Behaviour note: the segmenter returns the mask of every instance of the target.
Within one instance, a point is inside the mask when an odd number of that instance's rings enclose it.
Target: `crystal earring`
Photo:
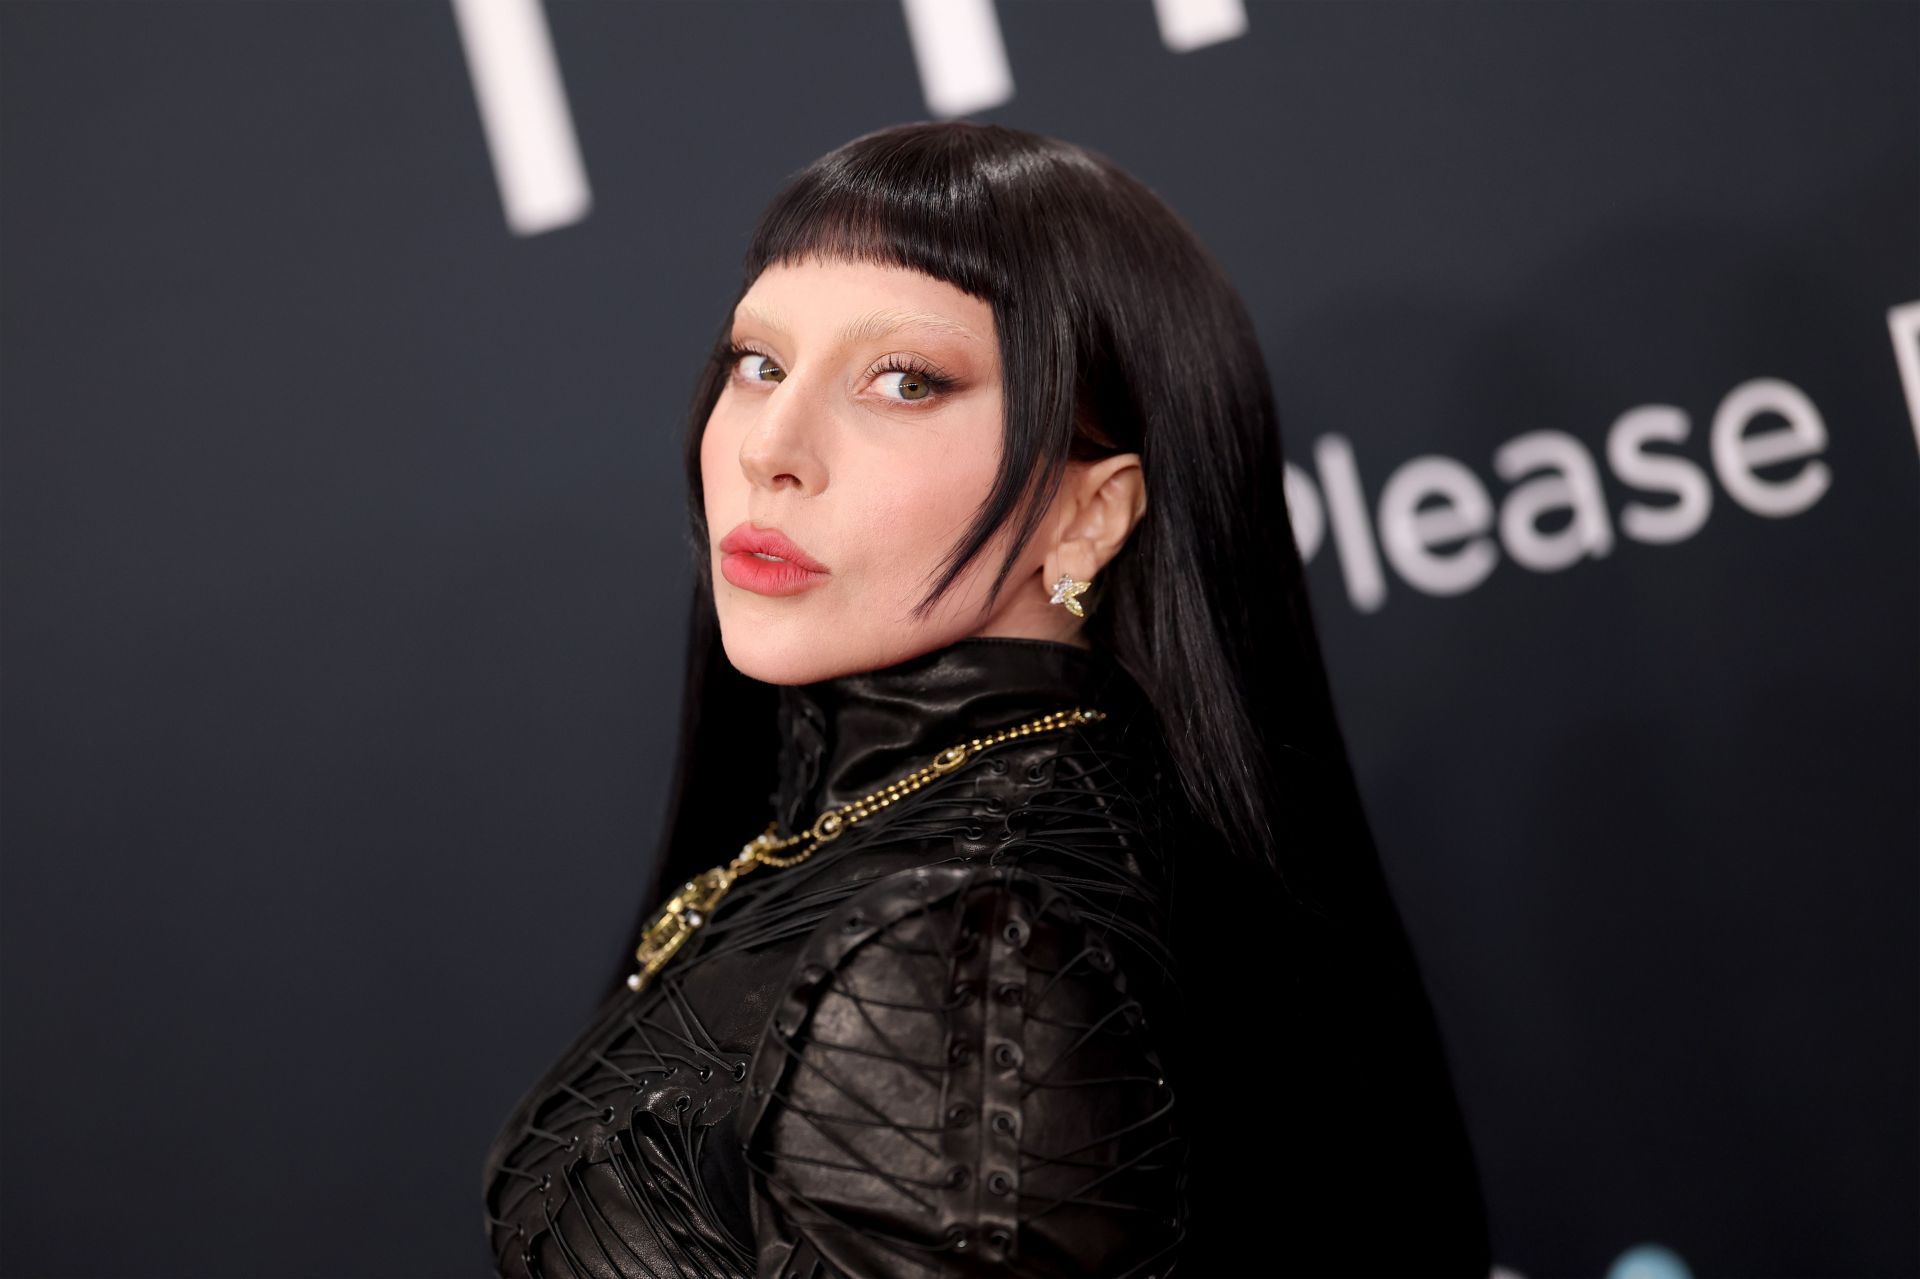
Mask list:
[[[1063,572],[1052,588],[1050,603],[1064,605],[1068,611],[1077,617],[1085,617],[1085,612],[1077,597],[1089,588],[1090,581],[1076,581],[1071,575]]]

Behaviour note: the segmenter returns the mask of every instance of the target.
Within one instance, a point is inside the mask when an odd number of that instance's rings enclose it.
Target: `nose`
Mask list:
[[[762,399],[753,422],[741,442],[739,457],[742,471],[753,485],[771,490],[787,487],[796,488],[802,496],[814,496],[826,487],[827,470],[818,448],[826,411],[820,404],[808,401],[808,389],[790,377]]]

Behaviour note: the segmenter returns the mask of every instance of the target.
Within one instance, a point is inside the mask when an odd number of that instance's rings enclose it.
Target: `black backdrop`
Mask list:
[[[454,8],[438,3],[0,2],[0,541],[4,544],[0,1267],[7,1275],[480,1275],[479,1158],[508,1105],[581,1025],[639,901],[667,784],[683,596],[679,417],[753,216],[785,173],[861,131],[930,114],[901,7],[891,2],[547,4],[591,210],[536,235],[509,226]],[[1498,1265],[1523,1276],[1624,1274],[1635,1255],[1704,1276],[1920,1273],[1920,408],[1920,197],[1920,6],[1910,3],[1252,2],[1244,34],[1181,53],[1164,44],[1146,2],[999,3],[1014,96],[975,113],[1103,149],[1170,199],[1226,263],[1261,324],[1334,681],[1386,859],[1438,1007],[1490,1195]]]

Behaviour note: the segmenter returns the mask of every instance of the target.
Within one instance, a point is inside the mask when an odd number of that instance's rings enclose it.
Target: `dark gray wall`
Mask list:
[[[577,226],[521,237],[506,227],[452,10],[440,4],[0,2],[0,549],[2,553],[0,1270],[10,1275],[481,1275],[479,1159],[505,1109],[580,1027],[640,901],[669,774],[682,600],[680,414],[754,214],[786,173],[861,131],[927,115],[900,10],[890,2],[549,4],[548,11],[595,206]],[[1181,55],[1162,46],[1146,3],[1002,3],[1017,92],[989,117],[1100,148],[1161,191],[1221,256],[1259,319],[1304,511],[1337,506],[1348,452],[1374,533],[1307,536],[1333,677],[1392,876],[1438,1003],[1491,1198],[1498,1263],[1526,1277],[1602,1273],[1634,1244],[1661,1243],[1701,1274],[1888,1275],[1920,1272],[1920,877],[1920,493],[1888,310],[1920,299],[1920,7],[1910,3],[1260,3],[1243,37]],[[1495,524],[1492,571],[1469,591],[1431,594],[1381,558],[1378,597],[1364,576],[1389,478],[1422,455],[1456,458],[1500,513],[1528,483],[1495,467],[1501,445],[1546,430],[1592,456],[1611,546],[1552,572],[1524,566]],[[1711,456],[1710,425],[1730,392],[1759,378],[1785,382],[1818,411],[1819,449],[1756,471],[1759,489],[1824,466],[1827,487],[1796,513],[1760,515],[1736,498]],[[1688,459],[1712,494],[1706,522],[1665,544],[1621,532],[1628,504],[1668,505],[1608,462],[1615,421],[1645,404],[1683,411],[1688,437],[1650,448]]]

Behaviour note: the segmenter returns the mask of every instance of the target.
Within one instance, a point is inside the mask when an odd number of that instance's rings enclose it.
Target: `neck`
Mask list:
[[[849,674],[810,684],[782,686],[779,696],[780,769],[774,804],[783,832],[792,833],[809,824],[822,811],[856,800],[926,764],[942,749],[1059,710],[1084,707],[1126,718],[1145,704],[1133,682],[1103,650],[1054,640],[976,635],[880,669]]]

